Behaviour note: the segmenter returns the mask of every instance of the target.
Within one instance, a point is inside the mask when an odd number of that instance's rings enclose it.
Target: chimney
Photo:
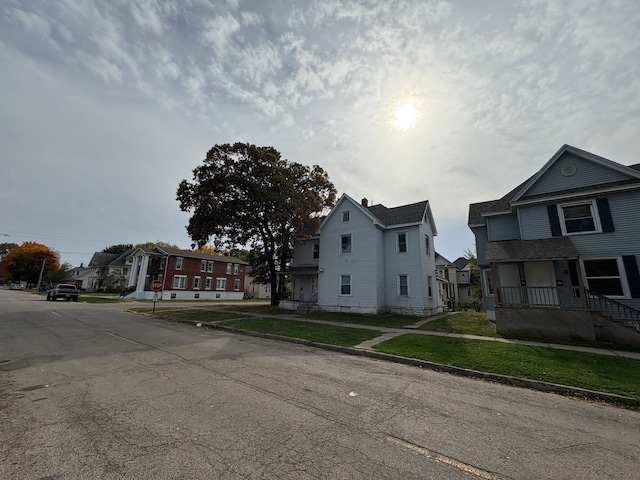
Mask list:
[[[366,198],[362,198],[361,203],[362,206],[366,208],[368,207],[368,199]]]

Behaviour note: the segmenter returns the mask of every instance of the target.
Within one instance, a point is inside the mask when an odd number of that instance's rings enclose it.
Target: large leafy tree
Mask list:
[[[215,145],[207,154],[203,164],[193,169],[193,181],[182,180],[177,191],[177,198],[183,211],[192,213],[187,230],[196,246],[206,245],[212,237],[215,244],[234,251],[239,247],[249,247],[254,253],[252,265],[260,278],[268,278],[272,291],[272,304],[277,305],[283,288],[283,281],[277,282],[277,271],[287,266],[291,259],[293,240],[304,237],[309,222],[319,223],[319,216],[335,203],[336,191],[325,171],[318,166],[310,167],[281,158],[281,153],[272,147],[263,147],[241,143]]]
[[[8,262],[8,269],[14,281],[26,281],[28,286],[32,286],[37,283],[44,261],[44,273],[54,272],[60,268],[59,254],[43,244],[35,242],[25,242],[19,246],[12,248],[5,258]]]
[[[157,241],[155,242],[148,242],[136,244],[133,248],[139,248],[148,249],[150,250],[156,247],[156,246],[161,247],[165,247],[179,249],[177,245],[166,242],[161,241]]]
[[[11,249],[20,246],[16,243],[8,242],[10,243],[0,243],[0,259],[1,259],[7,255]]]
[[[133,248],[133,244],[115,244],[117,245],[112,245],[103,249],[102,252],[105,253],[117,254],[121,254],[130,249]]]

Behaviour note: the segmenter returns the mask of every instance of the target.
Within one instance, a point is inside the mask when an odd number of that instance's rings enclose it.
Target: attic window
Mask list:
[[[349,222],[350,220],[350,211],[343,211],[342,214],[342,222]]]

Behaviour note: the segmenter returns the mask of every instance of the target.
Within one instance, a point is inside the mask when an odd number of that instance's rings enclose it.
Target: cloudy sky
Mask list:
[[[436,249],[451,261],[475,246],[466,222],[469,203],[498,198],[536,171],[566,142],[626,165],[640,162],[640,3],[636,0],[448,0],[312,0],[306,1],[268,0],[1,0],[0,9],[0,242],[39,241],[60,252],[62,260],[77,266],[108,245],[162,240],[189,249],[191,242],[184,228],[189,218],[174,199],[179,181],[188,178],[212,145],[239,141],[276,147],[288,160],[324,167],[339,193],[392,207],[429,199],[437,225]]]

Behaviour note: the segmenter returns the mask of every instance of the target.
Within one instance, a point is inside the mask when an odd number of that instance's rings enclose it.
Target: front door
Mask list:
[[[556,288],[556,280],[553,262],[549,261],[531,262],[524,263],[524,267],[526,280],[528,300],[530,305],[558,305],[559,303]]]
[[[522,305],[520,276],[518,264],[513,263],[509,264],[499,264],[498,269],[500,301],[503,305]]]

